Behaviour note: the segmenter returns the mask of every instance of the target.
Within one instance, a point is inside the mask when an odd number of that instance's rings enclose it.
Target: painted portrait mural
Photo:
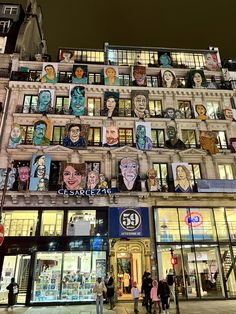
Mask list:
[[[202,104],[196,104],[194,107],[195,117],[200,120],[204,121],[209,119],[209,116],[207,115],[207,111],[206,107]]]
[[[235,121],[234,118],[233,110],[230,108],[224,108],[223,110],[225,119],[229,121]]]
[[[215,154],[219,152],[219,148],[217,147],[218,141],[216,133],[209,131],[201,131],[199,141],[202,148],[203,149],[209,153],[211,154]]]
[[[141,183],[139,173],[139,166],[136,160],[132,158],[126,157],[120,161],[119,166],[119,173],[120,171],[119,178],[119,190],[122,191],[141,191]]]
[[[199,70],[193,69],[194,70],[190,70],[188,74],[189,78],[189,82],[188,83],[189,87],[195,88],[197,89],[206,88],[208,84],[207,83],[204,72],[203,70]]]
[[[175,115],[176,111],[175,108],[169,107],[165,109],[164,114],[164,118],[168,118],[173,120],[175,119]]]
[[[135,123],[136,129],[136,148],[142,150],[150,150],[153,148],[151,134],[151,123],[149,122],[137,122]]]
[[[192,186],[191,177],[190,168],[188,163],[172,163],[172,168],[173,176],[174,180],[175,192],[180,192],[178,193],[185,192],[191,192],[193,191]]]
[[[29,166],[26,165],[22,165],[17,168],[18,172],[18,191],[24,191],[28,189],[29,185],[30,174],[30,170]]]
[[[216,53],[208,53],[204,55],[205,61],[205,68],[208,70],[213,71],[217,71],[219,70],[219,66]]]
[[[38,100],[36,111],[38,113],[54,113],[54,90],[50,89],[39,89]]]
[[[47,154],[45,155],[38,155],[34,154],[32,157],[31,166],[30,178],[29,191],[48,191],[49,187],[49,180],[51,164],[51,156]]]
[[[62,187],[68,190],[72,191],[81,190],[85,188],[86,186],[86,164],[84,163],[78,163],[80,164],[61,162],[60,180]]]
[[[69,97],[69,101],[70,105],[69,110],[70,114],[77,116],[81,116],[85,115],[85,88],[82,86],[77,86],[71,85],[70,88]]]
[[[88,80],[88,66],[86,65],[75,64],[74,66],[73,64],[72,79],[72,83],[75,84],[87,84]]]
[[[33,145],[47,146],[50,145],[51,133],[51,121],[48,119],[43,120],[43,119],[41,120],[37,120],[34,122],[33,139]]]
[[[159,62],[160,67],[167,68],[173,67],[172,66],[172,61],[170,55],[170,53],[164,52],[158,52],[158,56]]]
[[[73,51],[67,50],[62,50],[64,51],[60,51],[59,58],[60,62],[65,63],[74,63],[73,56]]]
[[[8,147],[11,148],[15,148],[20,144],[22,143],[22,139],[24,135],[24,134],[23,130],[19,124],[15,123],[13,123],[11,129],[11,131],[10,136],[8,142]]]
[[[147,174],[147,178],[146,182],[147,190],[151,192],[154,191],[154,192],[157,191],[161,191],[161,189],[160,185],[158,181],[157,174],[157,170],[156,170],[152,168],[150,168],[149,170],[148,168]]]
[[[142,119],[146,117],[149,117],[149,109],[148,105],[149,101],[149,92],[145,90],[140,90],[142,91],[136,90],[132,90],[131,93],[132,108],[134,116],[138,117],[138,118]]]
[[[66,147],[78,149],[87,147],[88,137],[89,129],[89,125],[85,124],[81,125],[82,124],[72,123],[68,123],[65,127],[64,137],[63,142],[63,146]]]
[[[119,128],[114,125],[109,125],[111,126],[103,127],[103,147],[118,147],[119,145]]]
[[[161,77],[162,83],[162,87],[172,88],[176,88],[178,84],[177,85],[177,81],[176,76],[174,71],[169,69],[165,69],[167,70],[161,70]]]
[[[109,65],[104,67],[104,85],[115,86],[119,86],[120,84],[119,75],[119,71],[118,67]]]
[[[58,63],[43,63],[42,73],[41,82],[44,83],[50,83],[54,84],[57,83],[57,77],[58,67]]]
[[[87,173],[87,181],[86,188],[89,189],[94,189],[98,188],[99,183],[100,181],[99,172],[92,170]]]
[[[165,142],[165,148],[173,149],[177,149],[182,150],[186,149],[186,145],[183,142],[183,141],[178,138],[177,133],[176,127],[173,125],[168,125],[167,128],[167,135],[168,139]]]
[[[104,92],[104,105],[102,113],[103,116],[106,116],[110,118],[114,116],[118,116],[119,112],[119,92],[113,92],[108,91]]]
[[[6,190],[12,190],[15,182],[16,181],[17,169],[15,168],[10,168],[8,172],[8,178],[6,184]],[[3,190],[5,185],[6,177],[7,179],[7,168],[0,168],[0,190]]]
[[[132,66],[131,68],[132,82],[133,86],[147,86],[147,80],[146,71],[146,67],[144,66],[138,65],[134,65],[136,66]]]

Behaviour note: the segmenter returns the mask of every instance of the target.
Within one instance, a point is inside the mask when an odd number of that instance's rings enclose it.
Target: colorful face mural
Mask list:
[[[119,76],[119,72],[118,67],[114,66],[105,66],[104,69],[104,84],[107,85],[113,86],[114,85],[119,86],[120,84]]]
[[[11,148],[16,148],[17,146],[18,145],[22,143],[23,131],[20,125],[16,123],[15,123],[12,125],[11,132],[8,143],[8,147]]]
[[[210,118],[208,116],[207,114],[207,110],[205,106],[201,104],[197,104],[196,106],[195,104],[195,116],[196,118],[201,120],[204,121]]]
[[[76,190],[80,190],[85,188],[86,176],[86,164],[84,163],[79,164],[69,163],[62,163],[61,172],[61,181],[67,190],[75,191]]]
[[[170,108],[166,108],[166,110],[164,112],[164,118],[169,118],[174,120],[175,119],[175,115],[176,111],[174,108],[168,107]]]
[[[106,116],[110,118],[113,116],[118,116],[119,104],[119,93],[117,92],[104,92],[104,104],[103,115]]]
[[[34,124],[33,141],[33,145],[47,146],[51,144],[50,143],[51,124],[50,120],[37,120]]]
[[[74,63],[74,60],[72,59],[73,57],[73,53],[72,51],[64,50],[66,51],[61,51],[60,56],[60,62],[65,63]]]
[[[17,172],[16,168],[13,168],[9,170],[8,174],[8,178],[6,188],[6,190],[10,190],[12,189],[16,179],[16,174]],[[7,169],[5,168],[0,168],[0,190],[3,190],[5,185],[5,181],[7,176]]]
[[[49,181],[51,162],[51,156],[49,155],[33,155],[32,158],[31,168],[30,179],[29,191],[48,191],[49,185]]]
[[[136,122],[136,147],[141,150],[151,150],[153,146],[152,147],[151,132],[151,123],[149,122]]]
[[[171,67],[171,63],[172,63],[171,59],[168,53],[158,53],[160,67],[167,68]]]
[[[207,84],[207,88],[210,89],[218,89],[219,87],[216,81],[215,76],[211,76],[211,81]]]
[[[132,70],[132,78],[133,86],[147,86],[146,68],[146,67],[138,65],[136,65],[131,68]]]
[[[177,87],[177,83],[176,76],[174,72],[174,71],[167,69],[169,70],[161,70],[162,86],[164,87],[171,88],[175,88]]]
[[[138,91],[134,90],[136,91],[131,91],[132,106],[135,116],[141,119],[142,119],[149,116],[148,103],[149,102],[148,95],[149,95],[148,91]]]
[[[193,88],[205,88],[207,87],[207,83],[204,72],[203,70],[190,70],[189,73],[189,77],[190,83],[189,81],[189,86]]]
[[[103,146],[106,147],[118,147],[119,145],[119,130],[116,126],[112,125],[111,125],[107,127],[103,127]]]
[[[85,88],[81,86],[70,86],[70,95],[69,99],[70,105],[70,113],[76,116],[81,116],[85,115]]]
[[[85,147],[87,146],[89,127],[89,125],[73,124],[70,123],[65,126],[65,130],[63,142],[63,146],[73,148]]]
[[[236,138],[230,138],[230,142],[231,150],[232,153],[236,153]]]
[[[108,184],[106,180],[105,175],[101,173],[100,175],[99,173],[99,181],[98,188],[104,189],[102,188],[108,188]]]
[[[99,177],[99,173],[96,171],[90,171],[89,173],[88,171],[87,180],[87,188],[90,189],[96,189],[98,185],[100,180]]]
[[[28,184],[30,176],[30,168],[27,166],[20,166],[22,167],[18,167],[18,191],[26,190],[28,188]]]
[[[167,127],[167,132],[168,140],[165,141],[165,147],[171,149],[177,149],[181,150],[186,149],[186,147],[184,143],[177,137],[177,131],[175,127],[170,125],[168,126]]]
[[[48,89],[39,89],[38,100],[37,109],[35,110],[39,113],[53,113],[54,111],[53,104],[54,106],[54,90]]]
[[[190,192],[194,191],[192,189],[191,176],[188,163],[173,163],[172,166],[173,175],[174,179],[175,188],[175,192]]]
[[[223,108],[224,114],[224,116],[226,120],[233,121],[234,119],[233,112],[231,108],[225,108],[224,110]]]
[[[43,63],[42,75],[41,82],[44,83],[53,83],[53,84],[57,83],[57,76],[58,64],[56,63]]]
[[[217,146],[218,141],[217,137],[215,133],[210,131],[201,131],[200,133],[200,137],[199,139],[201,147],[206,151],[211,154],[215,154],[219,152],[219,148]]]
[[[88,69],[87,65],[82,65],[76,64],[73,66],[72,79],[72,83],[75,84],[87,84],[88,78]]]
[[[119,190],[124,191],[141,191],[141,184],[138,172],[139,171],[139,167],[137,163],[134,159],[128,157],[124,157],[120,162],[120,171],[121,173],[119,177]]]
[[[151,192],[152,191],[161,191],[160,185],[159,185],[157,177],[157,172],[156,170],[151,168],[147,172],[147,190]]]
[[[215,71],[219,70],[219,65],[217,59],[217,55],[214,53],[208,53],[204,56],[205,58],[205,67],[207,70],[211,70]]]

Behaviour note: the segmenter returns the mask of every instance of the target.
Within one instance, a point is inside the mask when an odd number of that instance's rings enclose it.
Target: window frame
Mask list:
[[[119,116],[122,117],[132,117],[132,103],[130,98],[120,98],[119,101]],[[121,109],[122,105],[125,108]]]
[[[181,133],[182,140],[187,148],[187,149],[190,148],[197,148],[198,146],[197,138],[196,133],[196,131],[192,129],[183,129],[182,128]],[[185,142],[184,140],[184,136],[183,132],[193,132],[194,136],[195,143],[193,144],[192,145],[190,141],[189,140],[189,133],[187,137],[188,137],[188,142]]]
[[[34,95],[26,94],[24,96],[22,109],[22,113],[26,114],[29,113],[36,113],[37,106],[38,102],[38,95]],[[29,108],[27,113],[25,109],[26,103],[25,105],[26,97],[29,97],[30,98],[29,103]],[[34,109],[32,107],[33,100],[36,100],[36,105]]]
[[[134,135],[133,128],[119,128],[119,145],[122,146],[129,146],[133,147],[134,145]],[[121,136],[120,138],[121,131],[124,131],[124,142],[121,142]],[[128,137],[127,133],[130,132],[131,130],[131,141],[128,141],[127,138]]]
[[[151,129],[151,135],[153,148],[164,148],[165,146],[165,130],[163,129]],[[160,145],[159,140],[159,134],[157,133],[163,133],[163,145]],[[157,140],[153,141],[154,134],[153,136],[153,134],[155,131],[155,139]]]
[[[168,163],[157,162],[153,162],[152,166],[156,171],[157,169],[157,175],[158,184],[161,188],[162,193],[163,192],[165,192],[169,191],[169,184],[168,180],[169,176],[169,167]],[[162,166],[165,166],[166,168],[166,178],[163,178],[162,173]],[[164,183],[165,181],[166,185]],[[160,173],[160,176],[158,176],[159,175]]]
[[[88,141],[88,146],[102,146],[101,130],[101,128],[99,127],[91,127],[89,128]],[[97,142],[94,140],[95,135],[95,131],[98,130],[99,130],[99,134],[100,140],[101,141]],[[90,140],[90,135],[91,133],[92,140]]]
[[[102,101],[101,97],[87,97],[87,115],[90,116],[101,116],[101,107]],[[90,114],[89,107],[89,100],[92,100],[93,104],[92,104],[93,106],[92,111],[91,113],[93,114]],[[96,102],[97,100],[100,104],[99,105],[100,108],[97,112],[96,107]]]

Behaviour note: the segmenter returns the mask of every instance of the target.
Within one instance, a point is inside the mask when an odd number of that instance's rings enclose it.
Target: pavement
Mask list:
[[[213,300],[215,301],[184,301],[180,302],[180,314],[225,314],[236,313],[236,300],[225,300],[219,301]],[[19,306],[15,306],[13,312],[17,314],[69,314],[96,314],[96,309],[95,305],[81,305],[49,306],[35,306],[31,307]],[[109,308],[107,304],[104,305],[104,314],[133,314],[133,302],[126,303],[122,302],[118,302],[115,307],[112,311],[107,308]],[[176,311],[174,303],[171,303],[169,314],[176,314]],[[139,304],[139,314],[146,314],[145,307],[142,307],[140,302]],[[7,313],[6,307],[0,307],[0,313]]]

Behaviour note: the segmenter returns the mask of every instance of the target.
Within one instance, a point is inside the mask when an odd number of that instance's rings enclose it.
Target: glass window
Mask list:
[[[193,118],[192,117],[192,112],[191,101],[185,101],[179,100],[178,103],[178,108],[181,112],[184,118],[189,119]]]
[[[64,131],[65,127],[63,126],[54,126],[53,129],[52,144],[54,145],[58,145],[62,144],[64,136]]]
[[[160,129],[152,129],[151,131],[152,141],[153,147],[156,148],[161,147],[159,148],[164,148],[165,144],[165,134],[164,130]]]
[[[130,78],[129,74],[119,74],[120,85],[123,86],[129,86],[130,84]]]
[[[197,180],[202,178],[200,164],[197,164],[189,163],[191,178],[191,182],[193,187],[193,191],[197,190]]]
[[[7,14],[16,15],[18,10],[17,11],[17,7],[5,7],[4,10],[4,14]]]
[[[37,211],[10,211],[8,210],[3,212],[3,220],[5,231],[5,236],[35,236],[36,226],[37,225],[38,213]]]
[[[124,146],[126,145],[133,146],[133,129],[131,129],[119,128],[119,140],[120,146]]]
[[[150,87],[158,87],[158,80],[157,76],[152,76],[148,75],[147,78],[147,86]]]
[[[57,96],[56,99],[55,113],[58,114],[69,114],[69,97],[59,96]]]
[[[222,165],[218,165],[219,177],[220,179],[224,179],[233,180],[234,178],[232,166],[232,164],[220,164]]]
[[[226,208],[226,214],[229,230],[230,235],[231,239],[235,241],[236,239],[236,208]]]
[[[154,212],[155,225],[155,229],[157,242],[169,242],[180,241],[180,239],[178,217],[177,209],[175,208],[156,208]]]
[[[220,103],[217,101],[207,101],[206,104],[207,114],[210,119],[220,119],[221,117]]]
[[[196,134],[194,130],[182,130],[182,140],[188,149],[189,148],[196,148],[197,146]]]
[[[62,71],[59,72],[59,77],[58,81],[61,83],[71,83],[72,77],[72,72]]]
[[[217,227],[216,229],[219,240],[228,240],[228,233],[225,218],[224,208],[223,207],[221,208],[214,208],[214,215],[215,221],[217,225]]]
[[[101,144],[101,129],[99,128],[94,127],[90,127],[89,130],[88,141],[88,145],[91,146],[100,146]]]
[[[127,117],[131,117],[131,110],[132,112],[131,107],[132,109],[131,104],[131,100],[129,99],[120,99],[119,102],[119,116]]]
[[[29,81],[36,82],[36,81],[40,81],[42,71],[40,70],[30,70],[29,73]]]
[[[34,113],[36,111],[38,99],[38,96],[34,95],[26,95],[24,96],[23,107],[23,113]]]
[[[162,104],[161,100],[149,100],[149,106],[150,116],[153,117],[162,117]]]
[[[168,185],[167,181],[168,175],[168,164],[164,163],[153,163],[153,167],[157,172],[157,176],[158,184],[161,188],[162,193],[163,192],[167,192],[168,190]]]
[[[60,236],[62,235],[63,221],[63,211],[43,211],[42,214],[41,230],[40,235],[45,236]]]
[[[217,146],[221,149],[226,149],[228,148],[226,135],[225,131],[215,131],[215,132],[217,135],[218,142]]]
[[[102,81],[101,74],[97,73],[89,73],[88,79],[88,83],[91,84],[101,84],[101,79]]]
[[[100,116],[101,106],[101,98],[89,97],[88,96],[87,103],[87,108],[88,116]]]
[[[100,173],[101,167],[101,166],[100,162],[86,161],[86,168],[87,172],[92,171],[98,171],[96,172]]]

